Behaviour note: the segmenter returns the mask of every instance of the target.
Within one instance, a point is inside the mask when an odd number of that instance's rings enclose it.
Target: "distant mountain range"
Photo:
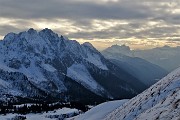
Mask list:
[[[17,34],[13,33],[8,33],[5,37],[0,43],[0,102],[17,102],[22,101],[26,102],[33,101],[79,101],[89,103],[111,99],[117,99],[130,98],[136,95],[146,89],[147,85],[142,82],[137,76],[134,76],[120,67],[111,62],[107,59],[89,43],[80,44],[76,41],[71,40],[61,35],[59,36],[50,29],[44,29],[38,32],[32,28],[27,31],[21,32]]]
[[[155,49],[141,50],[130,50],[130,48],[129,47],[124,45],[121,46],[115,45],[112,46],[106,49],[114,52],[112,53],[120,53],[127,56],[132,57],[138,57],[146,60],[161,67],[169,72],[170,72],[175,69],[179,67],[180,65],[180,47],[171,47],[167,46],[154,48]]]
[[[141,58],[135,57],[130,57],[123,54],[125,50],[126,51],[130,51],[129,47],[125,46],[121,46],[115,45],[108,48],[103,51],[102,52],[103,55],[113,63],[117,65],[117,66],[121,68],[125,71],[129,73],[137,78],[143,83],[148,86],[150,86],[155,83],[160,79],[166,75],[167,75],[167,71],[160,67],[145,60]]]

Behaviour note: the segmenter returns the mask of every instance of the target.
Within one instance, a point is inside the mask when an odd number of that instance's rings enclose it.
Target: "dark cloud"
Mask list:
[[[2,0],[4,1],[0,1],[0,6],[1,10],[0,12],[0,16],[9,17],[26,19],[27,18],[59,18],[74,19],[78,20],[79,19],[108,19],[131,19],[135,18],[138,19],[142,19],[150,17],[151,13],[150,9],[146,8],[145,10],[145,6],[141,5],[142,6],[134,6],[130,5],[124,6],[124,4],[120,2],[114,3],[101,4],[97,4],[93,2],[81,2],[66,0],[58,0],[60,1],[52,0],[30,0],[26,1],[22,0]]]

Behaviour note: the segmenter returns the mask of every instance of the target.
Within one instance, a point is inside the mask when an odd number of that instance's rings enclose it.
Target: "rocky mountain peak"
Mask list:
[[[27,32],[30,34],[37,34],[37,31],[32,28],[30,28]]]

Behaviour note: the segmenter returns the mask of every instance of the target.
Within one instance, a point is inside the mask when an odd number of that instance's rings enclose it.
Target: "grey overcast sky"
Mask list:
[[[3,36],[10,32],[16,32],[24,31],[30,28],[40,30],[44,28],[49,28],[53,30],[59,34],[65,35],[71,39],[75,39],[82,43],[83,42],[88,41],[92,43],[99,49],[103,49],[113,44],[124,44],[129,45],[133,49],[147,49],[159,46],[167,45],[174,46],[180,46],[180,0],[0,0],[0,38],[3,39]]]

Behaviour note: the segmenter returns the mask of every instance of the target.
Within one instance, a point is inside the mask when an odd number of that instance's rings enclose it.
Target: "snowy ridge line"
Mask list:
[[[180,69],[180,68],[176,69],[176,70],[169,74],[160,81],[152,86],[148,89],[130,100],[124,104],[120,107],[116,109],[111,113],[107,116],[105,120],[124,120],[135,119],[140,120],[149,119],[147,120],[153,119],[157,119],[155,118],[161,119],[159,118],[163,119],[167,117],[169,119],[179,119],[178,114],[178,110],[180,115]],[[173,108],[172,104],[176,104],[177,107]]]
[[[102,103],[92,108],[88,111],[73,118],[67,119],[70,120],[101,120],[105,118],[106,116],[107,115],[115,109],[122,105],[123,104],[129,100],[127,99],[122,100],[110,101]]]

